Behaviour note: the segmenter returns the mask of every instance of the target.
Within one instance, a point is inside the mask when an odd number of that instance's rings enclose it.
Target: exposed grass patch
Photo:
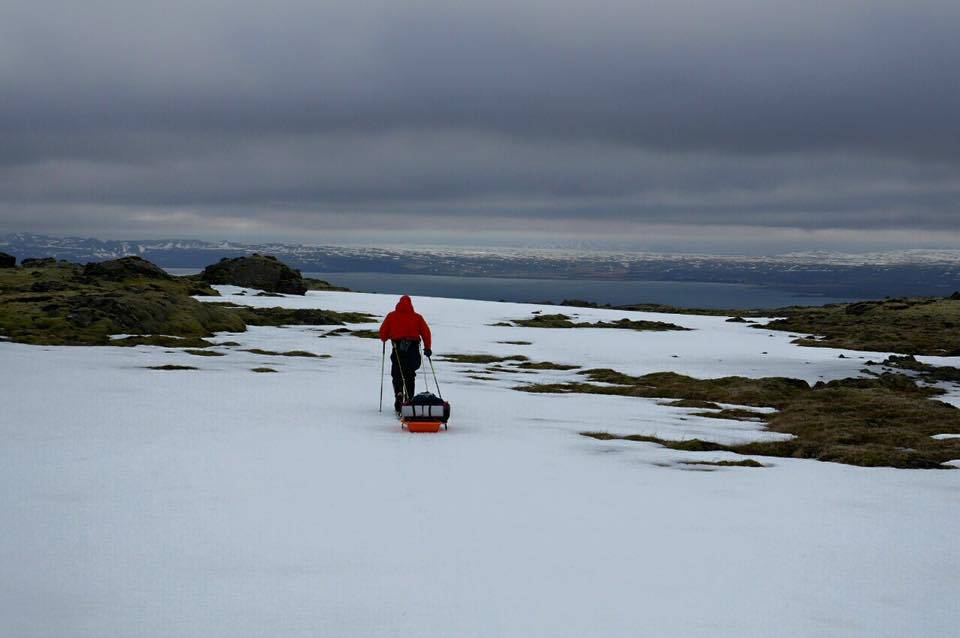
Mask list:
[[[532,342],[519,340],[513,341],[497,341],[498,344],[513,345],[523,346],[526,345],[532,345]]]
[[[356,330],[348,331],[348,335],[360,338],[371,339],[378,339],[379,341],[380,336],[378,330],[361,329]]]
[[[271,368],[265,367],[258,367],[256,368],[252,368],[251,371],[257,373],[275,373],[278,371],[276,370]]]
[[[560,370],[560,371],[577,369],[582,366],[573,365],[559,364],[547,361],[548,362],[535,362],[525,361],[515,365],[517,368],[529,370]]]
[[[581,435],[600,440],[623,440],[639,442],[655,443],[671,449],[682,451],[700,452],[717,451],[727,451],[725,447],[719,444],[697,439],[689,439],[677,441],[666,439],[648,435],[627,435],[623,436],[604,432],[581,432]]]
[[[264,326],[315,325],[343,325],[353,323],[369,323],[377,321],[377,317],[366,313],[350,312],[341,312],[318,309],[300,309],[276,307],[266,308],[254,308],[232,304],[215,304],[231,308],[247,325]]]
[[[334,291],[349,292],[349,288],[338,286],[324,280],[314,278],[304,277],[303,282],[306,286],[308,290],[325,291]]]
[[[457,363],[478,364],[485,364],[500,363],[510,361],[527,362],[528,358],[522,355],[516,355],[502,356],[483,354],[443,354],[441,360]]]
[[[256,348],[246,349],[243,351],[259,355],[270,356],[301,357],[318,358],[330,358],[331,355],[327,354],[318,354],[306,351],[298,350],[284,352],[272,351]]]
[[[928,298],[909,298],[830,305],[818,307],[784,309],[771,314],[786,316],[759,327],[797,333],[818,335],[819,339],[801,338],[793,342],[806,346],[891,352],[910,354],[954,356],[960,355],[960,300]]]
[[[745,459],[741,460],[701,461],[681,461],[682,464],[687,465],[718,466],[716,467],[764,467],[766,466],[752,459]]]
[[[587,433],[595,438],[612,438],[659,443],[673,449],[693,451],[728,451],[743,454],[817,459],[863,466],[887,466],[903,468],[942,468],[945,461],[960,458],[960,440],[937,440],[929,437],[941,432],[960,431],[960,409],[932,398],[944,392],[936,388],[921,387],[904,375],[886,373],[875,378],[846,379],[810,386],[801,380],[781,378],[750,379],[739,377],[700,380],[669,372],[634,377],[611,370],[591,370],[583,372],[592,382],[522,386],[516,389],[534,392],[587,393],[647,397],[662,397],[777,408],[777,413],[763,414],[733,409],[700,415],[713,417],[765,420],[768,430],[795,435],[793,439],[726,445],[695,439],[676,442],[645,435],[622,436],[604,433]]]
[[[765,325],[755,325],[759,329],[768,329],[819,336],[815,339],[800,338],[795,341],[798,345],[925,355],[960,356],[960,298],[952,297],[946,299],[929,297],[903,298],[809,307],[794,306],[772,310],[766,309],[706,309],[686,308],[657,304],[637,304],[617,306],[613,309],[686,315],[728,316],[730,321],[750,323],[745,318],[780,317]],[[611,307],[587,304],[591,307]]]
[[[190,370],[197,370],[200,369],[192,366],[177,365],[170,364],[165,365],[151,366],[147,366],[148,369],[155,370],[169,371]]]
[[[536,374],[536,370],[531,370],[521,369],[517,367],[508,367],[497,365],[492,365],[487,367],[487,372],[495,372],[513,374]]]
[[[516,388],[521,391],[545,393],[580,393],[604,394],[656,398],[683,399],[765,407],[779,407],[798,394],[809,390],[809,385],[801,380],[776,377],[772,378],[754,379],[743,377],[726,377],[714,379],[696,379],[672,372],[659,372],[638,377],[627,375],[608,369],[591,369],[580,373],[588,378],[590,382],[574,382],[555,384],[538,384]],[[610,385],[596,385],[601,383]]]
[[[920,362],[910,355],[897,356],[893,354],[879,365],[917,373],[918,377],[930,383],[945,382],[960,384],[960,368],[948,366],[937,366]],[[868,362],[869,366],[874,362]]]
[[[209,341],[198,337],[182,338],[163,335],[138,335],[116,339],[111,339],[108,345],[128,346],[145,345],[172,348],[192,348],[196,349],[209,347],[215,345]]]
[[[517,326],[547,328],[572,328],[576,325],[569,316],[562,314],[534,314],[531,318],[525,319],[513,320],[512,324]]]
[[[653,331],[686,330],[690,329],[675,324],[656,321],[634,320],[626,318],[611,322],[601,321],[591,323],[587,322],[574,322],[571,317],[563,314],[534,314],[531,318],[515,320],[511,324],[518,327],[551,328],[593,328],[626,329],[638,331]]]
[[[768,420],[771,415],[764,413],[759,413],[751,410],[732,408],[725,408],[716,411],[691,413],[691,416],[697,416],[709,418],[714,418],[736,420],[754,422],[764,422]]]
[[[700,400],[684,399],[669,402],[662,404],[672,407],[694,408],[707,409],[713,409],[720,410],[721,406],[713,402]]]
[[[187,349],[183,351],[188,354],[196,356],[217,357],[224,356],[224,353],[211,350],[191,349]]]
[[[347,328],[336,328],[318,336],[321,338],[336,336],[352,336],[360,338],[375,339],[380,339],[379,330],[363,329],[351,330]]]

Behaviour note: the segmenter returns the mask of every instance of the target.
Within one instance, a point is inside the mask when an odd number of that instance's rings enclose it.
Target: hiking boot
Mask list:
[[[397,415],[399,416],[401,412],[402,399],[403,397],[402,393],[397,393],[395,396],[394,409]]]

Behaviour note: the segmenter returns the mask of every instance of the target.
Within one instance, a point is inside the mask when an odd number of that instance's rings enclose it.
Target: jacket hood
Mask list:
[[[396,306],[396,310],[400,312],[414,312],[414,309],[411,298],[407,295],[403,295],[400,299]]]

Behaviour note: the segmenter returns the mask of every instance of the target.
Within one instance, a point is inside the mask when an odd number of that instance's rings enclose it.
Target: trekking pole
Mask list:
[[[426,373],[426,368],[421,365],[421,370],[424,377],[424,390],[429,392],[429,378],[427,374]],[[422,359],[421,357],[421,361],[422,363]]]
[[[427,357],[430,364],[431,370],[433,374],[435,385],[439,397],[442,401],[442,394],[440,390],[435,371],[432,361],[432,357]]]
[[[380,385],[380,399],[379,412],[382,412],[383,386],[384,371],[385,359],[385,341],[382,344],[381,370]]]

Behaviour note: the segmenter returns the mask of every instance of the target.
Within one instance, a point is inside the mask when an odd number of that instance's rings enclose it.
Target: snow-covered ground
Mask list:
[[[960,472],[871,469],[791,459],[762,459],[769,467],[705,470],[678,460],[727,458],[723,453],[684,454],[651,444],[595,440],[577,435],[583,429],[736,442],[776,436],[751,423],[700,418],[645,398],[539,395],[511,391],[519,382],[574,379],[575,371],[499,375],[492,382],[470,379],[475,366],[436,362],[442,390],[454,407],[449,431],[430,436],[402,432],[389,411],[377,412],[381,349],[378,341],[347,336],[321,338],[331,327],[261,328],[217,338],[251,348],[329,353],[328,359],[262,356],[223,346],[224,357],[200,357],[161,348],[49,348],[0,343],[0,508],[0,637],[219,636],[851,636],[956,635],[960,629]],[[444,299],[414,299],[434,330],[436,353],[524,354],[533,360],[612,368],[632,374],[669,370],[697,376],[791,376],[813,381],[857,375],[865,360],[886,354],[794,347],[789,334],[759,330],[718,318],[566,309],[587,320],[633,317],[675,322],[696,331],[656,333],[490,327],[493,323],[555,308]],[[239,303],[367,311],[382,315],[394,306],[392,296],[322,292],[299,298],[227,297]],[[199,371],[154,371],[145,365],[190,364]],[[499,344],[507,340],[533,341],[528,347]],[[252,373],[260,365],[277,369],[277,374]]]

